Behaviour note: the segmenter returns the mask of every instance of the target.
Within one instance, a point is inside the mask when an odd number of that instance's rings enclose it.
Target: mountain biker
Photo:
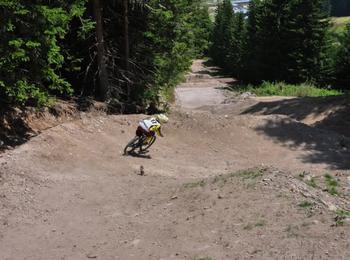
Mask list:
[[[136,135],[140,137],[144,135],[148,138],[142,142],[148,144],[154,135],[156,134],[162,137],[164,137],[164,136],[161,130],[161,124],[166,123],[169,121],[168,117],[163,114],[159,114],[155,117],[147,118],[140,121],[138,127],[136,131]]]

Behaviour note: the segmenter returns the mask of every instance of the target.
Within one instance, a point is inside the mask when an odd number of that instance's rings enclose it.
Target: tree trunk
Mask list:
[[[124,18],[124,62],[125,66],[124,66],[126,73],[127,78],[126,81],[126,85],[128,97],[128,100],[130,97],[130,91],[129,72],[130,69],[129,64],[130,53],[129,42],[129,29],[128,10],[128,0],[123,0]]]
[[[103,101],[107,99],[108,95],[108,77],[106,65],[105,48],[104,44],[103,29],[103,21],[102,16],[101,5],[100,0],[93,0],[94,6],[94,13],[96,25],[97,50],[98,75],[99,80],[98,95]]]

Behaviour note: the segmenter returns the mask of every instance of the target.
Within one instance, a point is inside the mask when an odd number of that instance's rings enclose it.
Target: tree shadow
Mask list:
[[[196,72],[196,74],[207,74],[213,77],[213,78],[232,77],[232,73],[228,72],[214,64],[211,60],[208,60],[203,63],[204,65],[204,69]]]
[[[346,96],[347,97],[310,97],[294,98],[271,101],[262,101],[246,109],[242,114],[273,115],[285,115],[298,121],[305,121],[315,127],[331,130],[343,135],[350,137],[350,133],[349,129],[350,125],[350,98]]]
[[[257,132],[268,136],[284,146],[294,149],[300,149],[307,152],[301,158],[303,162],[312,163],[324,163],[328,165],[330,169],[339,169],[346,170],[350,169],[350,135],[349,131],[350,121],[350,108],[347,97],[328,97],[326,98],[297,98],[268,102],[260,102],[245,110],[242,114],[275,115],[284,115],[289,117],[273,117],[265,119],[264,123],[255,128]],[[315,121],[309,125],[299,121],[306,120],[311,116]]]
[[[0,151],[4,151],[6,149],[16,146],[20,145],[26,142],[32,137],[36,135],[35,131],[30,128],[27,122],[23,119],[25,116],[25,112],[21,110],[16,108],[2,107],[0,110]]]
[[[293,149],[301,149],[308,152],[301,157],[302,161],[308,163],[324,163],[328,165],[330,169],[346,170],[350,169],[350,143],[349,139],[337,134],[333,134],[327,131],[309,126],[291,119],[285,118],[278,119],[268,119],[262,126],[258,126],[255,130],[260,133],[268,136],[287,147]]]

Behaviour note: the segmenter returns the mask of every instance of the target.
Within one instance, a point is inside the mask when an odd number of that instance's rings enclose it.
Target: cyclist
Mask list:
[[[164,136],[161,130],[161,124],[166,123],[167,123],[169,119],[168,118],[165,114],[160,114],[155,117],[147,118],[143,120],[140,121],[138,127],[136,131],[136,135],[140,137],[144,135],[147,137],[145,141],[143,141],[143,143],[148,144],[154,135],[156,134],[162,137],[164,137]]]

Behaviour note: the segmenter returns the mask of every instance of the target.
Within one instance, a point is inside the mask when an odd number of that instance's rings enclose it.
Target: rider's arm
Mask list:
[[[160,126],[157,130],[157,134],[162,137],[164,137],[164,136],[161,130],[161,128]]]
[[[149,129],[154,132],[159,136],[164,137],[161,130],[161,126],[154,126]]]

